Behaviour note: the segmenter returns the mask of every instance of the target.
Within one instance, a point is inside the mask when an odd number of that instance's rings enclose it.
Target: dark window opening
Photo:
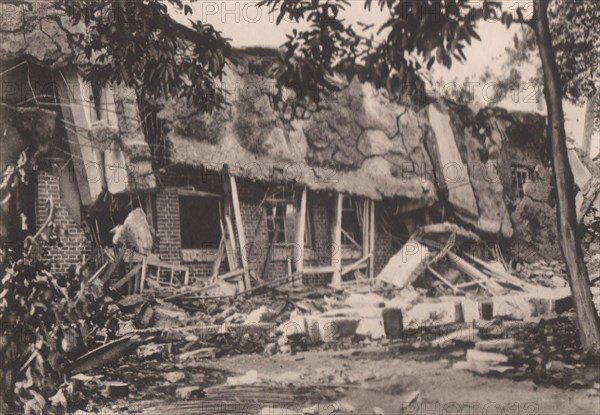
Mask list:
[[[360,249],[363,242],[361,220],[359,216],[362,211],[358,205],[359,201],[345,196],[342,203],[342,245],[350,245]]]
[[[179,196],[181,243],[182,249],[218,249],[222,237],[220,219],[220,200],[217,198],[194,196]]]
[[[276,244],[287,245],[295,243],[295,239],[296,231],[299,201],[297,201],[295,195],[287,195],[284,190],[279,190],[266,202],[266,209],[268,233],[268,239]],[[312,222],[308,200],[307,204],[305,224],[304,243],[304,247],[311,247],[313,239]]]
[[[521,166],[516,166],[511,166],[511,171],[513,187],[514,194],[516,198],[520,199],[524,197],[524,184],[533,181],[533,175],[531,169]]]

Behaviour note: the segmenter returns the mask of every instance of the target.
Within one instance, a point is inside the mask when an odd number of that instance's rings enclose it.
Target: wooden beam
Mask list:
[[[204,197],[217,198],[221,199],[222,195],[220,194],[211,192],[195,190],[196,189],[179,189],[177,194],[181,196],[185,196]]]
[[[224,249],[225,244],[224,235],[222,235],[220,241],[216,256],[215,257],[213,264],[211,276],[212,280],[218,276],[219,270],[221,266]]]
[[[369,242],[370,242],[369,232],[370,220],[370,200],[366,198],[363,201],[362,224],[362,242],[363,240],[362,247],[363,257],[366,257],[370,252]]]
[[[335,204],[334,219],[332,223],[332,254],[331,263],[334,268],[332,281],[332,285],[337,287],[341,286],[342,281],[341,277],[342,263],[342,242],[341,238],[342,234],[341,230],[342,224],[342,217],[343,195],[340,193],[336,193],[335,198]]]
[[[371,199],[370,203],[370,207],[369,211],[370,215],[369,232],[369,253],[371,256],[369,264],[369,278],[375,278],[374,271],[374,265],[375,239],[376,226],[375,221],[375,201]]]
[[[314,274],[318,274],[333,273],[336,271],[336,267],[332,265],[333,266],[312,267],[305,267],[304,272],[305,275]]]
[[[362,264],[368,260],[371,259],[372,255],[371,254],[367,254],[366,256],[362,258],[350,265],[346,267],[344,267],[341,273],[342,276],[352,271],[356,270],[360,268],[364,268],[364,266],[361,267]]]
[[[73,157],[74,170],[82,204],[89,207],[101,193],[104,179],[104,165],[97,165],[97,158],[91,143],[87,137],[90,127],[90,123],[84,103],[89,99],[82,97],[81,79],[75,68],[70,69],[64,68],[59,71],[59,76],[55,76],[55,81],[63,119],[67,127],[65,129],[70,151]]]
[[[137,264],[137,265],[115,284],[111,287],[115,290],[119,289],[124,285],[129,282],[132,277],[137,276],[137,274],[140,270],[142,266],[142,264]]]
[[[431,267],[429,265],[427,268],[429,272],[437,278],[443,283],[447,286],[455,293],[459,291],[456,287],[440,274]]]
[[[239,275],[243,274],[243,269],[239,268],[241,269],[234,270],[219,276],[217,278],[222,281],[225,280],[235,277],[239,276]]]
[[[230,186],[234,217],[236,224],[241,260],[244,276],[245,289],[248,290],[251,286],[247,253],[247,248],[245,234],[241,212],[236,182],[234,176],[228,173]]]
[[[450,251],[447,254],[448,259],[453,263],[451,264],[470,277],[481,285],[483,284],[490,293],[494,295],[502,295],[506,293],[506,290],[498,284],[485,274],[469,263],[457,255]]]
[[[302,191],[299,208],[297,214],[296,225],[295,246],[297,250],[297,254],[295,268],[295,272],[302,272],[304,268],[304,251],[305,247],[304,243],[305,237],[306,220],[307,210],[307,187],[305,186]]]

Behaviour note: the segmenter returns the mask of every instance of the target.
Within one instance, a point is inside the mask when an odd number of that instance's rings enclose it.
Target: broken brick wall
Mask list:
[[[84,256],[89,257],[92,249],[91,241],[80,221],[80,212],[74,211],[70,206],[79,206],[78,196],[73,178],[68,169],[52,169],[52,171],[37,171],[36,221],[38,230],[47,218],[48,213],[46,202],[51,198],[54,204],[54,223],[66,232],[61,238],[61,246],[51,246],[44,257],[50,263],[52,272],[61,274],[66,272],[70,268],[81,264]]]
[[[307,197],[307,207],[311,220],[312,244],[298,253],[295,248],[276,245],[270,248],[265,206],[260,204],[266,192],[273,184],[245,179],[236,179],[247,247],[245,251],[248,256],[250,270],[256,276],[271,279],[287,275],[289,257],[293,266],[295,259],[303,255],[305,267],[331,266],[331,224],[333,219],[334,199],[333,193],[309,191]],[[191,252],[182,249],[181,236],[181,221],[179,211],[179,190],[186,187],[192,187],[196,190],[222,194],[223,190],[222,175],[214,172],[200,172],[194,169],[176,168],[160,176],[161,189],[155,194],[153,200],[155,216],[154,223],[157,238],[155,250],[161,260],[168,263],[186,266],[190,269],[190,276],[196,279],[205,279],[211,275],[214,260],[217,253],[217,249],[204,249]],[[384,267],[388,260],[394,254],[390,237],[378,228],[376,232],[375,267],[376,273]],[[306,275],[303,280],[307,284],[322,284],[331,282],[331,273],[330,274]],[[344,249],[342,255],[342,264],[347,265],[359,259],[363,254]],[[220,274],[229,271],[225,254],[221,263]],[[232,217],[232,224],[237,234],[235,222]],[[267,271],[264,266],[268,263]]]

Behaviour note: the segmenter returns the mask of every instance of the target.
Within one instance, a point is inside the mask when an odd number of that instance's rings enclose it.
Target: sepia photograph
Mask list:
[[[600,0],[0,0],[0,415],[347,415],[600,415]]]

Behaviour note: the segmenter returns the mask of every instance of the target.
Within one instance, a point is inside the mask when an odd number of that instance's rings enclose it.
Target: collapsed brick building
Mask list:
[[[536,165],[548,166],[547,158],[519,160],[515,154],[534,154],[545,139],[544,117],[484,109],[476,114],[467,107],[448,102],[429,102],[424,106],[397,104],[387,99],[385,93],[354,79],[331,96],[319,111],[303,113],[301,117],[291,117],[270,98],[275,82],[265,75],[277,51],[243,50],[223,81],[232,105],[213,115],[198,114],[180,101],[148,105],[127,88],[108,85],[91,88],[81,77],[78,57],[71,56],[63,33],[53,20],[46,21],[44,32],[53,34],[52,38],[41,35],[36,24],[15,22],[8,31],[10,39],[2,45],[2,66],[5,79],[2,102],[14,108],[42,108],[58,118],[28,189],[35,200],[35,210],[11,212],[26,218],[16,234],[31,233],[47,218],[46,201],[54,200],[54,221],[67,230],[61,247],[52,247],[48,254],[58,273],[80,264],[85,257],[96,256],[99,266],[104,246],[111,246],[111,228],[117,225],[135,208],[142,207],[156,235],[151,262],[185,269],[186,279],[199,280],[222,275],[244,283],[302,272],[304,283],[339,282],[346,278],[374,277],[419,225],[452,220],[492,241],[511,241],[517,228],[511,200],[523,198],[523,184],[534,181]],[[26,143],[29,139],[16,127],[10,131],[15,142]],[[2,221],[12,223],[7,210]],[[2,239],[10,239],[7,230]]]

